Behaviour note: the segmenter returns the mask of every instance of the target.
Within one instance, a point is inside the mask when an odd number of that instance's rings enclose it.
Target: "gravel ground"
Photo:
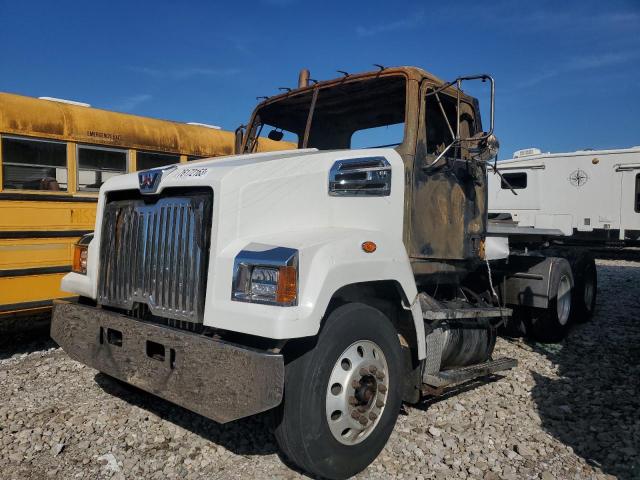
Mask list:
[[[640,263],[607,260],[597,262],[600,284],[596,318],[589,324],[576,327],[561,345],[532,344],[519,340],[499,339],[496,354],[517,357],[520,366],[501,377],[477,382],[414,407],[406,407],[385,450],[359,478],[464,478],[507,479],[640,478],[640,320]],[[51,341],[44,336],[0,348],[0,477],[14,479],[71,478],[305,478],[278,455],[266,414],[221,426],[176,406],[123,385],[72,360]]]

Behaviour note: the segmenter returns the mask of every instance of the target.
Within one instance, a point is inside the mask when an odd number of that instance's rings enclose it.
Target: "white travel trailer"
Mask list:
[[[596,242],[611,240],[632,243],[640,240],[640,145],[626,149],[608,150],[584,150],[568,153],[544,153],[534,148],[516,151],[513,159],[498,162],[498,169],[501,175],[489,175],[489,214],[494,217],[510,218],[522,227],[556,229],[577,240]]]

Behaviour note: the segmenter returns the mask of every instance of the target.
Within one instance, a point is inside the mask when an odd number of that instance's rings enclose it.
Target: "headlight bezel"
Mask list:
[[[299,254],[298,250],[290,248],[258,244],[250,244],[237,254],[234,261],[231,300],[235,301],[268,305],[285,306],[296,306],[298,302],[298,274]],[[263,289],[263,294],[255,293],[254,285],[254,272],[261,270],[268,271],[277,276],[277,280],[269,285],[273,288],[273,295],[266,294],[267,289]],[[270,282],[264,281],[262,285],[266,285]]]

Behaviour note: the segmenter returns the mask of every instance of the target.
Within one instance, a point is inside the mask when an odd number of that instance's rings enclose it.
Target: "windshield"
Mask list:
[[[295,142],[299,148],[315,148],[323,150],[396,146],[402,143],[404,134],[406,91],[406,79],[401,76],[388,76],[351,81],[347,79],[342,83],[318,89],[315,105],[313,101],[314,90],[298,94],[293,94],[276,102],[264,106],[257,111],[250,132],[247,151],[252,151],[255,147],[257,137],[266,135],[273,140]],[[308,139],[305,146],[305,133],[308,128]],[[314,108],[310,115],[312,104]]]

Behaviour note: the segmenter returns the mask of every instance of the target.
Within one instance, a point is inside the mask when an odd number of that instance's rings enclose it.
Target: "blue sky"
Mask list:
[[[514,150],[536,145],[546,151],[569,151],[581,148],[616,148],[640,144],[640,0],[582,1],[408,2],[370,1],[366,2],[275,0],[241,2],[185,1],[124,2],[14,1],[0,0],[0,90],[34,96],[54,96],[84,101],[98,107],[175,120],[206,122],[230,129],[247,120],[257,96],[274,94],[279,86],[294,86],[300,67],[309,67],[315,79],[334,78],[336,69],[356,72],[370,69],[372,64],[420,66],[447,80],[461,74],[486,72],[495,76],[497,85],[496,130],[502,145],[501,158],[508,158]]]

